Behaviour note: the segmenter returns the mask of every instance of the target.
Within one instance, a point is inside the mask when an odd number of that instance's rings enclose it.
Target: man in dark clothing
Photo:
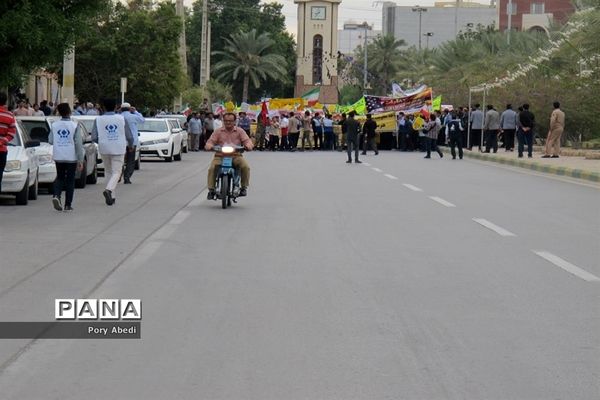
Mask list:
[[[528,158],[532,158],[533,142],[533,135],[535,124],[535,118],[533,113],[529,111],[529,104],[526,103],[522,105],[523,110],[519,114],[519,119],[518,142],[518,157],[521,158],[523,157],[524,145],[526,141],[528,148]]]
[[[354,119],[355,113],[354,111],[350,111],[349,118],[345,121],[346,131],[346,136],[347,152],[348,158],[347,163],[351,163],[352,159],[351,155],[352,153],[352,149],[354,146],[355,158],[355,163],[361,163],[358,158],[359,152],[359,138],[360,126],[359,122]]]
[[[378,151],[376,143],[376,132],[377,124],[372,118],[371,114],[367,114],[366,117],[367,118],[363,126],[363,134],[365,137],[365,146],[362,153],[365,156],[368,148],[374,149],[375,155],[378,155]]]
[[[405,115],[402,111],[399,115],[398,124],[398,137],[399,145],[398,149],[401,151],[408,151],[408,145],[410,141],[410,137],[411,125],[405,116]]]

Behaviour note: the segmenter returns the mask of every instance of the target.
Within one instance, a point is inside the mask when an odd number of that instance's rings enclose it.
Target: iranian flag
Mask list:
[[[317,87],[307,92],[301,96],[303,98],[305,105],[311,107],[318,102],[320,94],[320,87]]]

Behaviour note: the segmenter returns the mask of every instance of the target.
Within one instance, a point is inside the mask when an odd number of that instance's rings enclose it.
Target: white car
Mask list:
[[[87,131],[91,134],[95,120],[98,117],[95,115],[72,115],[72,119],[81,122],[84,126]],[[94,143],[96,148],[97,158],[97,168],[98,172],[104,173],[104,167],[102,159],[100,154],[98,151],[98,146]],[[135,159],[135,165],[134,169],[139,171],[140,167],[140,151],[139,146],[136,148]]]
[[[175,126],[176,129],[181,129],[183,136],[183,143],[182,148],[183,153],[188,153],[188,138],[186,126],[187,122],[187,117],[182,114],[164,114],[162,115],[157,115],[156,118],[165,118],[171,120]]]
[[[48,137],[50,130],[50,124],[46,116],[18,116],[16,120],[20,121],[27,132],[30,140],[39,141],[40,145],[35,147],[34,151],[38,158],[39,170],[38,181],[39,185],[48,189],[51,193],[56,177],[56,165],[52,158],[53,150],[52,146],[48,142]]]
[[[7,161],[3,175],[1,191],[2,194],[11,194],[16,196],[16,205],[27,205],[29,200],[33,200],[37,199],[38,191],[38,158],[35,152],[35,147],[39,146],[40,142],[32,140],[23,126],[18,120],[16,134],[8,145]]]
[[[140,148],[141,156],[146,157],[159,157],[164,159],[165,161],[170,162],[174,159],[177,161],[181,161],[183,138],[182,130],[175,127],[174,123],[167,119],[159,118],[146,118],[143,124],[138,125],[140,144]]]

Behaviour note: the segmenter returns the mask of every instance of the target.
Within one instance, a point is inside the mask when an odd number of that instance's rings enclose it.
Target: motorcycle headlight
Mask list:
[[[233,153],[235,149],[231,146],[223,146],[221,150],[221,152],[225,154],[229,154]]]
[[[21,168],[21,162],[18,160],[12,160],[7,162],[5,168],[5,172],[15,171],[16,170],[20,170]]]
[[[52,156],[48,154],[44,154],[46,155],[42,155],[38,156],[38,160],[39,164],[47,164],[52,162]]]

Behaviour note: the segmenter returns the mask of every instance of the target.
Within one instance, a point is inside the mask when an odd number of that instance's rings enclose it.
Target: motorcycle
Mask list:
[[[225,209],[235,203],[237,203],[237,198],[239,196],[241,185],[241,178],[240,171],[236,170],[233,165],[233,159],[236,154],[240,154],[244,152],[244,146],[222,145],[224,146],[215,146],[213,149],[223,155],[221,164],[218,171],[215,192],[215,196],[214,200],[221,200],[222,208]]]

